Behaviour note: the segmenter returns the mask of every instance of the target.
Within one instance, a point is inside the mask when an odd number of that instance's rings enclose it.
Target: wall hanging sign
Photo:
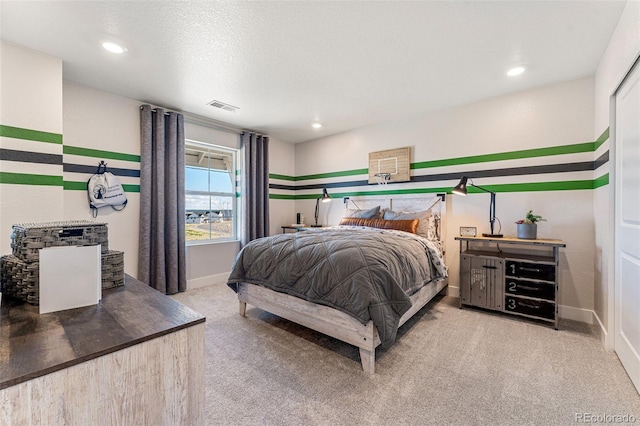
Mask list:
[[[410,147],[404,147],[395,149],[373,152],[369,153],[369,178],[368,183],[371,184],[381,183],[381,179],[385,179],[384,183],[393,182],[406,182],[410,181]]]

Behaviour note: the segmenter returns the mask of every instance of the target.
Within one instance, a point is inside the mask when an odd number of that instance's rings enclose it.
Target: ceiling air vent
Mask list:
[[[207,104],[213,107],[227,111],[234,112],[240,108],[215,100],[212,101]]]

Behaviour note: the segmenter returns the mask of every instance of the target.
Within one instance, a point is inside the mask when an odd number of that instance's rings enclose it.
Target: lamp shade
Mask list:
[[[313,226],[317,227],[322,226],[318,224],[319,212],[319,205],[321,200],[324,204],[324,202],[328,202],[332,200],[328,193],[326,188],[323,188],[323,192],[321,196],[316,199],[315,216],[315,224],[311,226]]]
[[[331,200],[331,198],[328,193],[326,188],[323,188],[323,193],[321,197],[321,201],[323,202],[327,202]]]
[[[467,184],[468,178],[465,176],[463,176],[458,184],[452,189],[452,193],[454,194],[466,196],[467,194]]]

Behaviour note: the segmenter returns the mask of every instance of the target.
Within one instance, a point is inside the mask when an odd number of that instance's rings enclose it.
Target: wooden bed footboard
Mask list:
[[[359,348],[362,366],[366,373],[371,374],[375,373],[375,349],[380,343],[376,328],[370,320],[365,326],[349,315],[331,307],[315,304],[296,297],[281,293],[256,285],[245,283],[238,283],[239,313],[245,317],[247,303],[271,313],[355,346]],[[412,307],[401,317],[399,327],[409,319],[447,286],[447,278],[433,281],[411,297]]]

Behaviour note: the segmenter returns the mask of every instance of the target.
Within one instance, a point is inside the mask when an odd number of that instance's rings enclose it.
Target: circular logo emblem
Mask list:
[[[99,184],[93,187],[93,195],[95,199],[102,199],[106,189],[103,185]]]

